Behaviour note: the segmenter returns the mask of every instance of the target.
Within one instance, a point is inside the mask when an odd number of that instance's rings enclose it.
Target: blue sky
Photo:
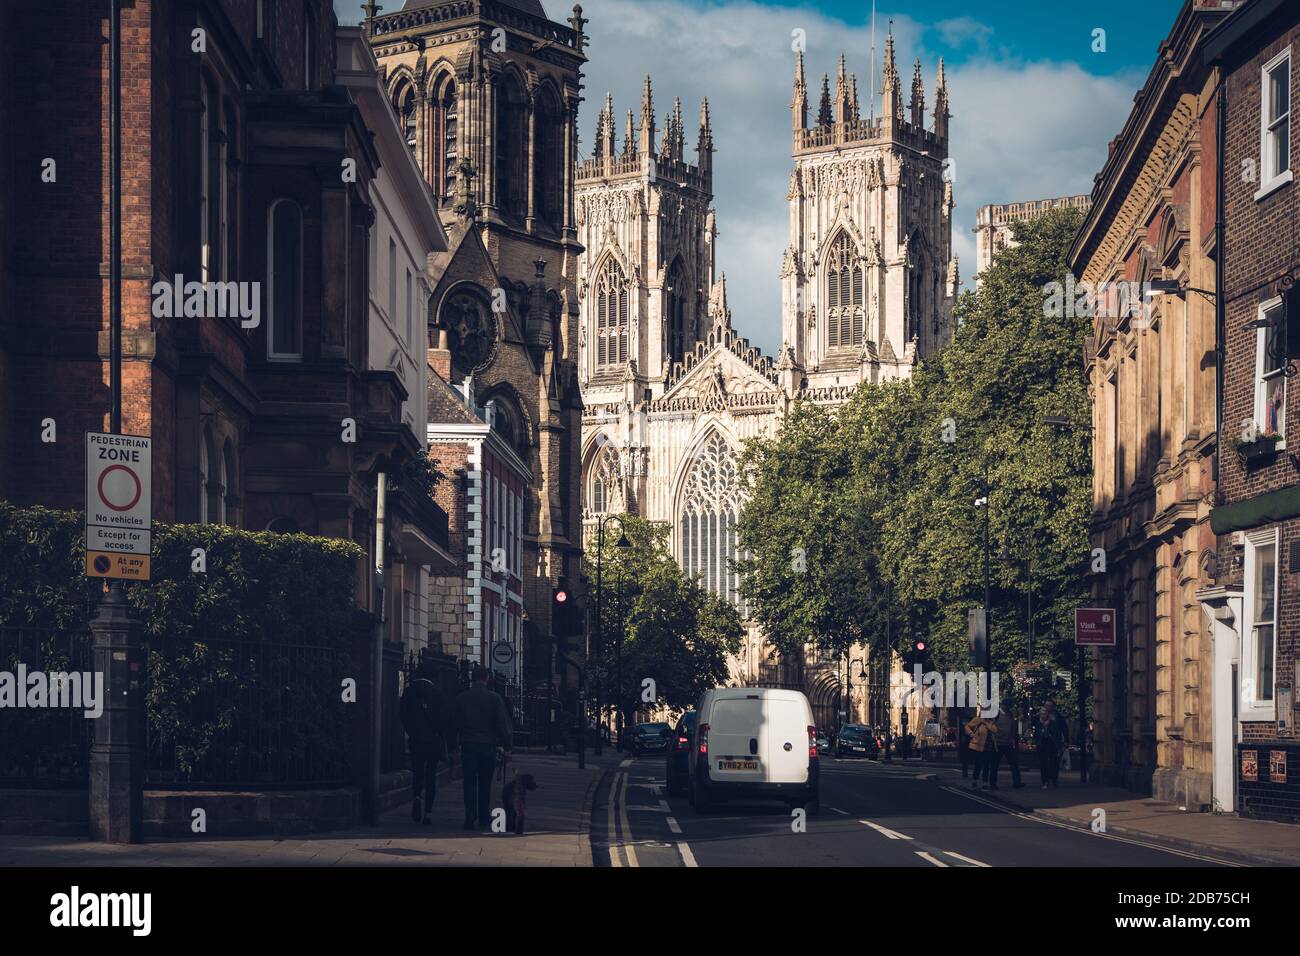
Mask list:
[[[726,272],[734,326],[770,355],[780,346],[780,264],[788,238],[787,190],[791,168],[789,107],[793,74],[792,30],[805,31],[810,88],[835,70],[841,50],[858,78],[863,113],[869,84],[871,1],[821,0],[815,4],[775,0],[582,0],[590,41],[580,124],[580,150],[589,152],[597,114],[609,89],[618,115],[639,107],[642,77],[651,72],[660,120],[676,95],[682,98],[690,154],[701,96],[710,99],[716,149],[714,185],[719,233],[718,265]],[[913,59],[920,56],[928,104],[932,106],[938,58],[945,59],[953,118],[951,132],[955,201],[952,245],[967,283],[974,272],[973,225],[980,205],[1090,192],[1111,138],[1118,132],[1181,5],[1181,0],[1094,0],[1086,4],[962,0],[880,1],[877,7],[877,74],[886,26],[892,18],[900,72],[909,90]],[[356,22],[359,0],[334,0],[340,23]],[[567,19],[573,1],[542,0],[551,18]],[[1105,52],[1093,52],[1094,30],[1105,30]]]

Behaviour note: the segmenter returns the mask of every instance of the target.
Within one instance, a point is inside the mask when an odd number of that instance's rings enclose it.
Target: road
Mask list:
[[[597,866],[675,867],[838,866],[998,867],[1011,866],[1130,867],[1217,866],[1224,862],[1111,834],[1094,833],[1011,811],[968,789],[958,770],[822,757],[820,816],[809,816],[801,833],[791,809],[781,803],[727,802],[708,814],[697,814],[685,796],[669,797],[664,786],[663,757],[625,758],[609,783],[597,792],[592,821],[593,855]]]

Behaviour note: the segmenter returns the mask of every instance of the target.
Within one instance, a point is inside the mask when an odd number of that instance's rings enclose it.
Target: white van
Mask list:
[[[784,800],[813,814],[819,813],[819,760],[816,747],[816,728],[808,698],[800,691],[763,688],[728,688],[707,691],[699,699],[688,768],[690,801],[698,813],[707,811],[715,802],[730,797]]]

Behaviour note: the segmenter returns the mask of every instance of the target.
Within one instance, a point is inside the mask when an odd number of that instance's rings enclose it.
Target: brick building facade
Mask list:
[[[1203,63],[1204,37],[1229,12],[1215,3],[1187,0],[1094,184],[1091,208],[1070,253],[1071,270],[1096,293],[1092,333],[1084,345],[1092,413],[1094,493],[1091,541],[1094,555],[1104,555],[1104,570],[1093,577],[1093,604],[1117,610],[1117,646],[1093,651],[1092,670],[1096,777],[1184,805],[1211,804],[1211,700],[1209,627],[1195,594],[1213,582],[1209,567],[1216,543],[1208,523],[1213,491],[1212,460],[1216,434],[1213,305],[1215,240],[1214,75]],[[1153,281],[1177,283],[1183,294],[1148,297]],[[1142,290],[1127,309],[1120,292]],[[1210,290],[1210,299],[1186,289]]]
[[[335,84],[337,24],[329,0],[139,0],[122,6],[122,218],[123,432],[153,436],[154,517],[163,522],[217,522],[255,530],[300,531],[352,540],[372,552],[375,475],[423,455],[424,436],[403,419],[410,391],[372,344],[369,332],[369,246],[382,137],[399,137],[395,115],[371,129],[347,89]],[[0,495],[19,505],[84,506],[84,432],[105,430],[108,420],[108,80],[107,5],[55,0],[37,5],[4,3],[0,16],[6,54],[0,62],[3,188],[0,192],[0,409]],[[177,281],[238,286],[258,314],[160,315],[161,290]],[[404,487],[390,500],[392,541],[401,542],[405,525],[418,526],[431,542],[445,538],[445,514]],[[45,418],[56,420],[58,441],[40,440]],[[358,597],[370,603],[370,575],[358,574]],[[440,247],[426,229],[422,261]]]
[[[1236,785],[1235,810],[1245,815],[1300,820],[1300,744],[1296,743],[1294,703],[1300,656],[1300,456],[1288,448],[1300,423],[1294,361],[1300,354],[1300,184],[1296,184],[1291,84],[1300,58],[1300,8],[1277,0],[1253,0],[1242,5],[1212,36],[1206,51],[1223,69],[1224,135],[1224,238],[1222,306],[1224,365],[1219,493],[1211,520],[1218,537],[1218,585],[1201,595],[1224,650],[1217,671],[1235,686],[1222,729],[1221,775]]]

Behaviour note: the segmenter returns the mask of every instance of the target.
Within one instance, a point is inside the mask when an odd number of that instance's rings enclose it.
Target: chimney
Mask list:
[[[435,347],[427,349],[427,361],[429,366],[446,384],[451,382],[451,356],[448,348],[447,333],[445,329],[437,329],[437,343]]]

